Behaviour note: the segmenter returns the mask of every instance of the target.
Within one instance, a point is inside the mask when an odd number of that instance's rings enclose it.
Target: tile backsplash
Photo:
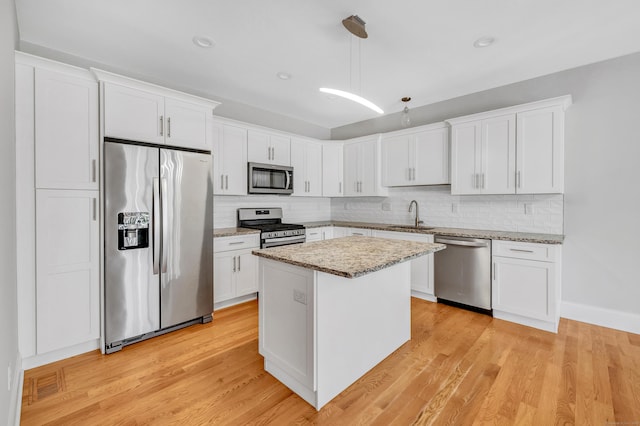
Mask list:
[[[427,186],[421,187],[389,188],[389,197],[341,198],[331,198],[331,220],[374,222],[402,224],[413,224],[415,212],[408,213],[409,202],[414,199],[418,202],[420,210],[420,218],[426,226],[448,227],[559,234],[563,234],[563,208],[564,200],[562,194],[522,195],[450,195],[450,186]]]
[[[258,208],[281,207],[283,210],[283,222],[306,222],[331,220],[331,200],[328,198],[308,198],[287,196],[267,195],[251,195],[249,196],[214,196],[214,228],[236,227],[237,223],[237,208]]]
[[[408,213],[409,202],[414,199],[419,203],[420,217],[426,226],[448,227],[559,234],[563,234],[563,194],[523,195],[486,195],[462,196],[450,194],[450,186],[426,186],[422,187],[389,188],[389,197],[327,198],[310,198],[268,195],[234,196],[214,196],[214,227],[219,228],[232,227],[236,226],[238,208],[266,207],[283,207],[284,222],[306,222],[330,220],[391,223],[413,225],[414,213]]]

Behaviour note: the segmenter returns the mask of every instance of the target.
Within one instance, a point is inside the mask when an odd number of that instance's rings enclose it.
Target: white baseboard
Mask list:
[[[567,302],[561,302],[561,317],[569,319],[615,329],[636,334],[640,334],[640,315],[638,314],[617,311],[593,306]]]
[[[216,303],[214,305],[214,317],[215,315],[215,311],[242,303],[252,300],[255,300],[257,297],[257,293],[253,293],[246,295]]]
[[[437,302],[437,298],[433,295],[426,293],[421,292],[419,291],[411,290],[411,296],[414,297],[424,300],[432,302]]]
[[[68,358],[98,349],[99,349],[99,338],[69,347],[50,352],[43,354],[25,358],[22,361],[22,366],[24,370],[27,370],[57,361]]]
[[[14,372],[11,384],[10,401],[8,423],[9,425],[20,426],[21,406],[24,377],[24,371],[22,367],[22,358],[19,352],[16,352],[16,359],[13,366],[13,372]]]

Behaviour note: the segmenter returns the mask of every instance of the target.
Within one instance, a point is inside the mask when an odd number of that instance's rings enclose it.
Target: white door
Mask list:
[[[236,254],[233,250],[228,252],[220,252],[214,254],[214,303],[218,303],[232,298],[236,296],[235,285],[235,280],[234,263]]]
[[[529,194],[542,193],[562,193],[564,189],[564,173],[563,114],[562,107],[554,107],[538,109],[517,114],[517,129],[516,192]]]
[[[166,143],[170,145],[187,148],[206,150],[212,150],[207,137],[207,118],[212,112],[211,108],[201,105],[170,98],[165,98],[166,132]]]
[[[342,143],[324,143],[322,149],[322,195],[326,197],[341,197],[344,193],[344,180],[343,176],[344,172],[344,155],[343,151],[344,147]]]
[[[359,152],[360,148],[360,144],[354,143],[346,144],[344,148],[344,178],[345,182],[344,189],[344,194],[347,196],[355,196],[360,195],[358,190],[359,188],[359,165],[360,157]]]
[[[475,194],[480,193],[479,182],[481,151],[481,125],[479,121],[464,123],[452,126],[452,137],[451,186],[451,194]]]
[[[247,195],[247,130],[239,127],[232,126],[217,123],[212,126],[213,139],[214,171],[214,194],[219,195]]]
[[[105,136],[115,138],[150,143],[163,144],[167,126],[164,114],[164,97],[151,93],[110,83],[104,83],[104,116]]]
[[[251,253],[251,251],[241,251],[236,253],[236,296],[241,296],[257,292],[258,290],[258,258]]]
[[[515,138],[516,137],[515,128],[516,123],[515,114],[510,114],[504,116],[488,119],[482,121],[482,171],[479,180],[480,192],[487,194],[511,194],[515,193],[515,151],[516,147]]]
[[[35,69],[35,175],[37,188],[66,189],[98,189],[97,175],[98,171],[98,89],[97,82],[47,70]]]
[[[305,165],[307,181],[308,181],[307,188],[307,196],[322,196],[322,145],[312,142],[307,144],[306,149],[306,161]]]
[[[413,150],[409,154],[414,164],[413,180],[410,184],[417,185],[423,185],[446,184],[450,184],[449,169],[449,151],[448,128],[444,128],[434,130],[426,131],[415,134],[413,138]]]
[[[413,185],[413,166],[414,162],[410,152],[410,145],[414,145],[412,141],[413,135],[409,136],[405,135],[383,139],[381,143],[382,186],[394,186]]]
[[[555,313],[557,308],[555,304],[555,264],[552,263],[493,256],[492,309],[546,321],[555,321]]]
[[[376,140],[359,143],[361,147],[360,152],[360,158],[358,162],[360,173],[361,188],[359,196],[372,196],[377,195],[377,170],[378,166],[377,161],[377,150],[378,148]]]
[[[290,157],[290,138],[282,136],[276,135],[270,135],[270,144],[272,151],[272,157],[271,162],[274,164],[281,165],[290,166],[291,162]]]
[[[99,282],[99,244],[98,191],[68,190],[52,190],[38,189],[36,193],[36,291],[37,353],[40,354],[86,342],[99,338],[100,329]]]
[[[307,149],[305,141],[295,140],[291,140],[291,165],[293,168],[293,189],[294,191],[292,195],[297,196],[307,196],[307,175],[306,162]]]

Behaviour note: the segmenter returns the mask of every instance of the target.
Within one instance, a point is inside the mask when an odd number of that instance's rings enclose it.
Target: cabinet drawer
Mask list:
[[[249,248],[259,248],[260,243],[260,239],[259,234],[256,234],[237,236],[214,238],[214,252],[220,252],[233,250],[237,250]]]
[[[508,241],[499,241],[493,240],[493,256],[497,256],[530,260],[553,262],[557,261],[557,257],[559,253],[559,248],[555,245],[532,243]]]

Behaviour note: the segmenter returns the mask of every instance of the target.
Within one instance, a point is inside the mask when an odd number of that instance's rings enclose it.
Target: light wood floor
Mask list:
[[[128,347],[116,354],[104,356],[96,351],[25,372],[22,408],[22,425],[35,425],[250,424],[391,425],[426,424],[445,425],[496,424],[565,425],[640,424],[640,336],[563,319],[556,335],[447,306],[412,299],[412,339],[318,412],[264,371],[262,357],[258,354],[257,303],[251,302],[216,312],[213,323],[195,326]]]

